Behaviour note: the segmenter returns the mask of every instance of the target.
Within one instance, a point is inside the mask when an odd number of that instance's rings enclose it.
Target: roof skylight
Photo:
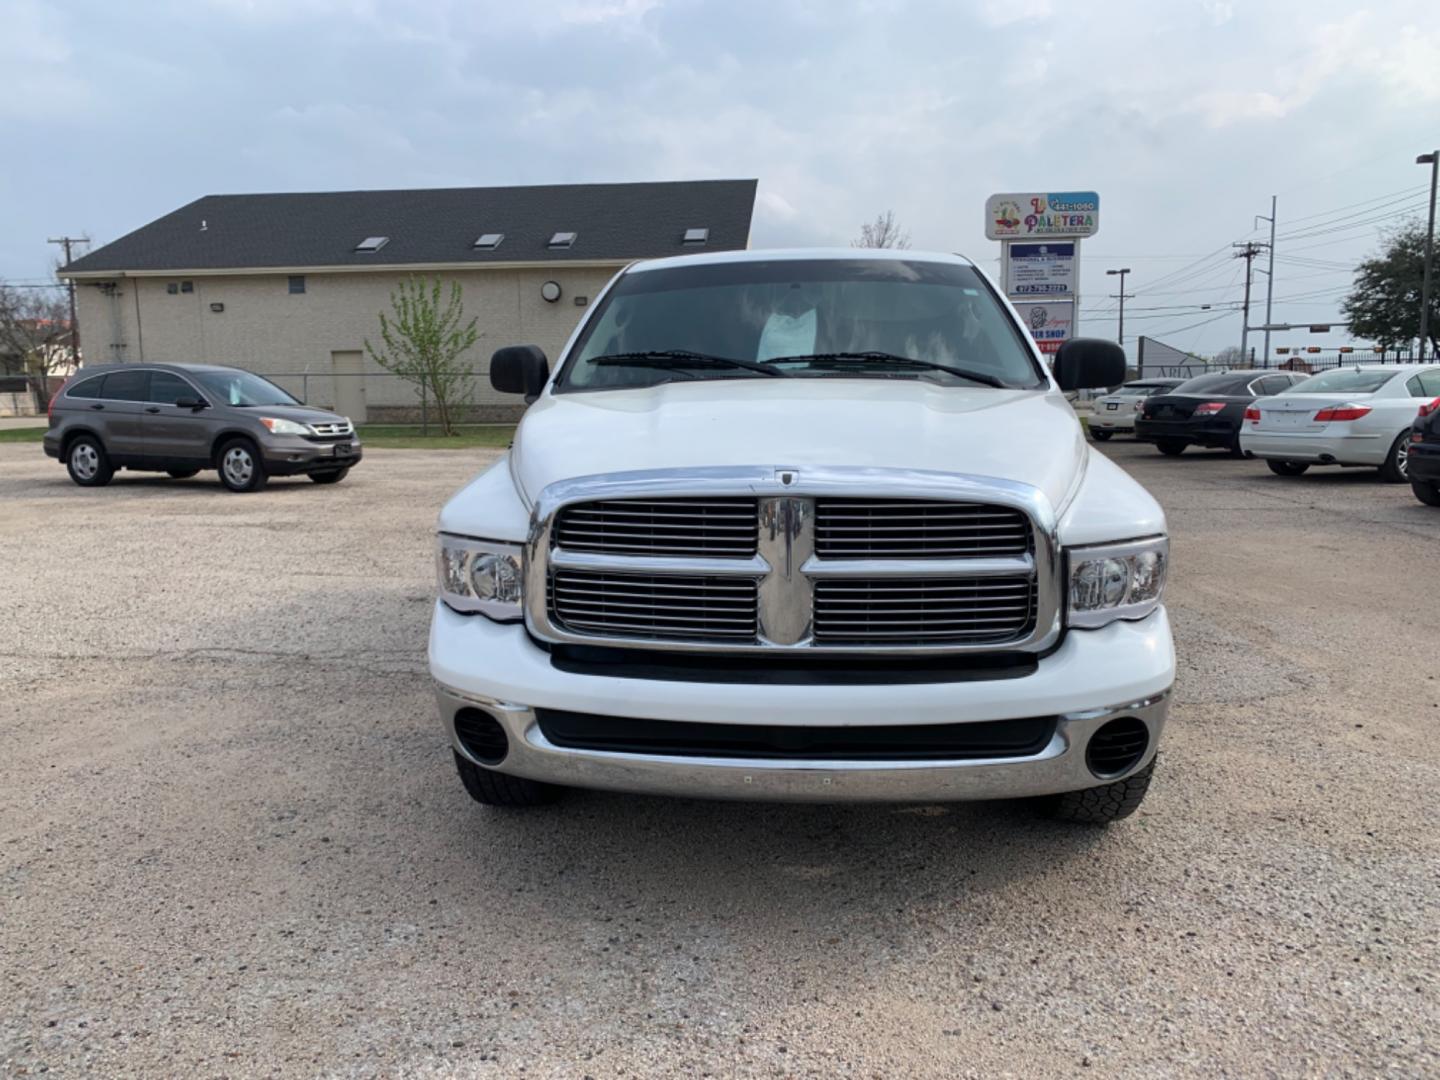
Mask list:
[[[377,252],[387,244],[389,239],[387,236],[372,236],[366,238],[359,243],[354,250],[358,252]]]
[[[473,247],[479,250],[494,250],[499,247],[504,238],[505,233],[494,232],[481,234],[474,242]]]
[[[704,245],[708,240],[709,232],[708,228],[702,228],[698,227],[686,229],[682,241],[683,244],[690,245]]]
[[[571,231],[569,232],[555,232],[551,237],[547,246],[551,249],[564,249],[572,247],[578,237],[576,232]]]

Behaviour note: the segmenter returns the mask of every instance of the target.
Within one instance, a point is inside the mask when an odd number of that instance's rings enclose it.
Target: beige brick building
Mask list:
[[[78,323],[87,362],[225,363],[262,373],[318,405],[336,408],[359,421],[412,417],[421,405],[415,388],[385,373],[363,351],[366,338],[378,345],[378,314],[390,311],[390,293],[405,277],[419,275],[460,283],[467,317],[476,316],[479,336],[471,358],[477,418],[503,416],[517,404],[491,392],[485,374],[492,350],[507,344],[534,343],[555,359],[587,305],[619,269],[634,259],[747,246],[755,181],[704,182],[222,196],[203,198],[73,262],[61,274],[77,282]]]

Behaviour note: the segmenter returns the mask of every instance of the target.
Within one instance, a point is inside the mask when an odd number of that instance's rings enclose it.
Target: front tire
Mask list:
[[[72,441],[66,451],[67,470],[73,482],[82,487],[97,487],[107,485],[114,476],[114,468],[103,445],[96,436],[82,435]]]
[[[1412,480],[1411,484],[1414,495],[1420,502],[1433,507],[1440,507],[1440,483]]]
[[[1158,440],[1156,444],[1158,450],[1163,454],[1167,456],[1179,456],[1184,452],[1188,444],[1182,440],[1165,439],[1163,440]]]
[[[1113,436],[1114,432],[1109,430],[1097,429],[1091,429],[1090,433],[1093,439],[1097,441],[1109,441]]]
[[[312,482],[323,485],[334,484],[343,480],[349,472],[349,467],[337,470],[318,473],[310,473],[309,477]]]
[[[1157,761],[1153,759],[1145,768],[1122,780],[1099,786],[1060,794],[1049,799],[1046,808],[1049,815],[1055,819],[1078,823],[1103,825],[1128,817],[1138,809],[1147,794]]]
[[[1305,473],[1311,467],[1307,463],[1269,459],[1266,463],[1270,470],[1277,475],[1284,477],[1297,477]]]
[[[1407,429],[1398,436],[1390,449],[1385,462],[1380,468],[1379,472],[1382,480],[1387,483],[1402,483],[1408,481],[1408,460],[1407,449],[1410,433]]]
[[[228,490],[237,493],[245,493],[257,491],[264,487],[269,478],[258,448],[250,439],[237,438],[229,441],[221,447],[218,456],[219,477],[222,483]]]
[[[506,807],[531,807],[553,803],[560,797],[564,789],[556,785],[544,783],[483,768],[454,752],[455,764],[461,780],[466,790],[475,801],[484,805]]]

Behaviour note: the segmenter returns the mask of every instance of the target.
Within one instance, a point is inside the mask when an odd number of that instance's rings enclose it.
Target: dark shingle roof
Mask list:
[[[62,272],[74,273],[451,263],[618,260],[742,248],[747,245],[757,181],[753,180],[703,181],[206,196],[72,262]],[[681,244],[686,228],[709,228],[708,242],[702,247]],[[488,231],[505,233],[497,250],[475,250],[474,241]],[[546,244],[560,230],[579,234],[572,247],[552,250]],[[378,252],[360,253],[353,249],[372,235],[390,238]]]

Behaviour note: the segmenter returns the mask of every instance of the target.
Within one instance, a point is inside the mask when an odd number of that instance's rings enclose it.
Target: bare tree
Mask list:
[[[49,380],[53,376],[69,372],[75,364],[66,297],[60,289],[20,287],[0,282],[0,372],[28,376],[40,409],[48,408],[50,396]]]
[[[862,224],[859,238],[852,242],[851,246],[861,248],[879,248],[910,249],[910,233],[901,228],[896,221],[892,209],[876,216],[875,221]]]
[[[476,317],[461,325],[464,317],[461,285],[452,281],[448,298],[442,302],[442,284],[438,276],[431,281],[411,276],[391,293],[392,315],[379,314],[382,349],[375,348],[367,338],[364,343],[367,352],[377,364],[425,392],[434,399],[443,434],[454,434],[454,409],[471,391],[471,373],[461,366],[460,358],[477,340]]]

